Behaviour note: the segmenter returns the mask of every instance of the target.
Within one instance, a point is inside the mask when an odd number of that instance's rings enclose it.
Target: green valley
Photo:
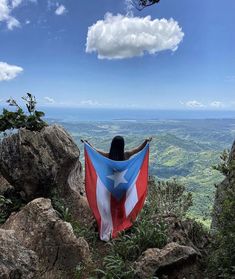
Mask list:
[[[150,175],[154,175],[157,180],[166,180],[176,178],[179,182],[184,184],[188,191],[192,192],[193,196],[194,204],[189,212],[190,216],[199,219],[207,224],[210,222],[210,214],[214,198],[215,184],[220,182],[223,178],[219,173],[211,168],[220,162],[220,155],[223,150],[230,148],[235,137],[235,120],[224,119],[208,120],[176,120],[130,121],[123,121],[119,120],[110,122],[60,122],[73,136],[81,151],[81,160],[84,161],[83,154],[83,147],[80,141],[81,138],[89,140],[95,147],[108,151],[112,137],[118,134],[124,136],[126,141],[126,148],[130,149],[140,144],[146,137],[153,136],[150,152]]]

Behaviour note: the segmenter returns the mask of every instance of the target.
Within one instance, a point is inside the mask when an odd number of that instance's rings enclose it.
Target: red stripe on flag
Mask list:
[[[96,172],[90,159],[88,155],[86,149],[85,152],[85,186],[86,194],[88,201],[89,205],[92,210],[96,220],[97,220],[99,231],[100,232],[101,221],[101,217],[98,209],[96,196],[97,178]]]
[[[146,155],[142,166],[140,172],[139,176],[137,180],[136,185],[138,196],[139,201],[138,202],[132,211],[130,215],[130,219],[132,222],[135,221],[137,216],[143,207],[146,197],[147,193],[148,177],[148,168],[149,154],[149,150]]]
[[[113,232],[112,237],[114,238],[118,236],[119,232],[120,232],[131,227],[136,219],[144,204],[147,193],[148,177],[148,167],[149,155],[149,151],[147,151],[146,155],[143,162],[138,178],[136,182],[136,185],[138,197],[138,201],[134,208],[127,218],[125,212],[125,203],[126,197],[125,195],[119,203],[115,198],[111,196],[111,207],[113,223]]]
[[[125,209],[125,202],[126,198],[125,194],[124,197],[119,201],[117,201],[111,194],[111,211],[113,223],[113,231],[112,236],[113,238],[118,236],[118,232],[125,229],[125,222],[126,218]]]

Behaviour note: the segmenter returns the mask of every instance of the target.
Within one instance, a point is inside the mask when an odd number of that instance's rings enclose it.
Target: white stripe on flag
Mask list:
[[[108,241],[110,240],[113,228],[112,218],[111,211],[111,195],[110,193],[102,182],[98,176],[97,178],[97,185],[96,190],[97,204],[98,208],[101,218],[101,222],[100,239],[104,241]]]
[[[126,193],[126,197],[125,206],[126,217],[128,217],[130,213],[131,213],[138,201],[138,195],[136,187],[136,182],[139,175],[139,173],[138,173],[133,183],[129,188]]]

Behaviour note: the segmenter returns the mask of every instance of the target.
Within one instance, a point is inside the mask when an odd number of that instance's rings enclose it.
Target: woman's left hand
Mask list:
[[[151,142],[152,141],[152,137],[150,137],[146,139],[147,142]]]

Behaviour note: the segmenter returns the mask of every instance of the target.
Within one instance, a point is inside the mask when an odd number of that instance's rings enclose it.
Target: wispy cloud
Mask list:
[[[23,68],[15,65],[11,65],[4,62],[0,62],[0,81],[6,81],[11,80],[15,78],[22,72],[23,72]]]
[[[220,101],[214,101],[209,104],[209,105],[214,108],[220,108],[224,107],[224,103]]]
[[[103,20],[99,20],[93,25],[89,27],[87,36],[86,51],[87,53],[98,52],[98,59],[121,59],[144,55],[145,53],[154,54],[161,51],[166,50],[176,51],[180,42],[182,41],[184,34],[178,24],[178,22],[172,19],[158,19],[152,20],[150,16],[144,17],[145,18],[119,15],[115,16],[107,12]]]
[[[64,5],[60,5],[56,8],[55,13],[57,15],[62,15],[66,13],[67,11],[66,7]]]
[[[82,100],[80,103],[80,105],[87,106],[99,106],[100,104],[98,101],[89,99],[87,100]]]
[[[200,102],[196,100],[191,100],[184,102],[180,101],[180,104],[186,106],[184,107],[193,108],[202,108],[206,106]]]
[[[0,0],[0,25],[2,22],[6,24],[7,29],[12,30],[17,27],[21,27],[21,23],[17,18],[14,13],[16,9],[22,7],[26,4],[28,3],[32,3],[37,4],[38,0]],[[51,10],[51,8],[55,9],[55,14],[58,15],[62,15],[66,13],[67,11],[66,6],[62,5],[55,1],[47,0],[48,6],[48,10]],[[30,20],[25,19],[21,22],[26,25],[30,23]]]
[[[230,82],[235,82],[235,75],[229,75],[225,77],[225,81]]]
[[[127,14],[132,14],[133,9],[132,0],[124,0]]]
[[[47,104],[54,104],[57,102],[52,98],[47,96],[43,98],[45,99],[43,100],[45,100]]]
[[[17,27],[20,27],[21,25],[19,21],[16,17],[12,15],[13,11],[21,5],[22,5],[23,2],[31,2],[35,3],[38,1],[34,0],[0,0],[0,23],[3,22],[5,22],[8,29],[11,30],[12,30]]]
[[[187,101],[184,101],[186,102],[180,101],[180,104],[184,106],[184,107],[191,108],[200,108],[215,109],[228,108],[232,103],[227,104],[223,102],[216,100],[210,102],[204,103],[200,102],[196,100],[191,100]]]
[[[9,0],[0,0],[0,22],[5,22],[7,26],[7,28],[11,30],[15,27],[21,26],[18,20],[11,15],[12,10],[14,9],[14,5],[12,1],[10,4]]]

